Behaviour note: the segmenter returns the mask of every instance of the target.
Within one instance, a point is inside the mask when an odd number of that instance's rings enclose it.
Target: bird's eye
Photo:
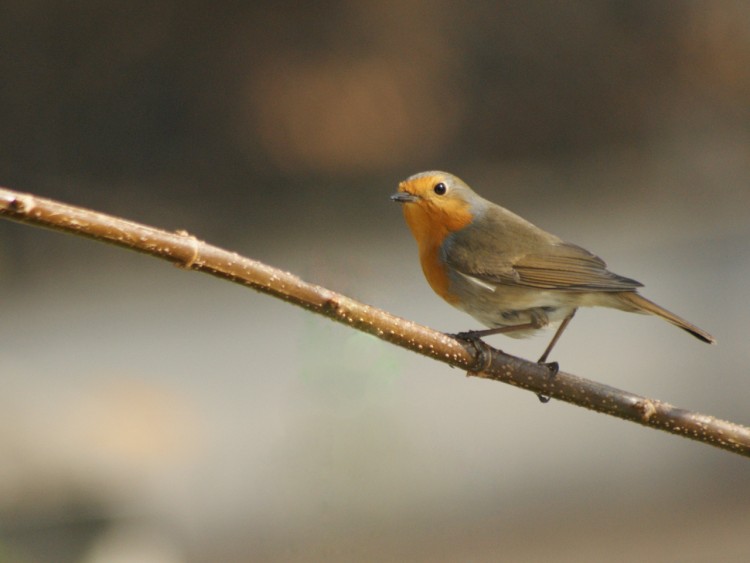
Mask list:
[[[440,182],[441,183],[438,183],[434,186],[433,191],[438,195],[444,195],[447,191],[447,187],[444,183]]]

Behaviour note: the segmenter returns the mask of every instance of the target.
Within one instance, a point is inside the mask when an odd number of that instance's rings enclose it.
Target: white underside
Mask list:
[[[499,285],[464,274],[454,277],[453,291],[464,296],[470,295],[469,299],[464,298],[456,307],[470,315],[487,327],[494,328],[522,325],[541,320],[545,325],[541,328],[554,327],[579,307],[596,306],[617,307],[617,302],[610,293],[586,293],[545,290],[505,285]],[[516,338],[524,338],[535,334],[540,329],[526,329],[504,333],[508,336]]]

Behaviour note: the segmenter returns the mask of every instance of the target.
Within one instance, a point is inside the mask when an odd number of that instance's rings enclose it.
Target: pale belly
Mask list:
[[[482,324],[490,328],[504,327],[535,323],[541,328],[559,323],[572,313],[577,308],[583,306],[609,306],[609,296],[605,294],[570,292],[555,290],[543,290],[513,286],[484,284],[456,275],[451,280],[450,292],[461,297],[452,305],[473,317]],[[508,332],[507,336],[518,338],[528,337],[539,329],[531,329]]]

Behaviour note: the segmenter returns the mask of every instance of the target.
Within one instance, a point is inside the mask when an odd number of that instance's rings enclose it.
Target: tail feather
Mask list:
[[[635,292],[623,292],[618,295],[623,302],[639,312],[654,314],[664,319],[674,325],[688,332],[704,342],[715,345],[716,341],[712,335],[673,313],[665,309]]]

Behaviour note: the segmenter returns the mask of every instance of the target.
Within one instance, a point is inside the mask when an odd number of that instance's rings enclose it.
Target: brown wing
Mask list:
[[[488,283],[546,289],[570,291],[599,291],[612,292],[632,290],[643,285],[638,282],[608,271],[604,261],[584,249],[573,244],[567,243],[532,226],[532,231],[524,229],[524,240],[519,241],[519,237],[496,238],[493,244],[478,244],[477,240],[488,240],[484,238],[467,238],[458,233],[443,249],[447,263],[463,274]]]
[[[643,285],[638,282],[606,270],[605,262],[584,249],[570,243],[561,243],[551,247],[549,253],[538,255],[531,254],[520,257],[513,265],[513,269],[519,276],[516,284],[546,289],[557,289],[573,291],[614,291],[632,290]]]

